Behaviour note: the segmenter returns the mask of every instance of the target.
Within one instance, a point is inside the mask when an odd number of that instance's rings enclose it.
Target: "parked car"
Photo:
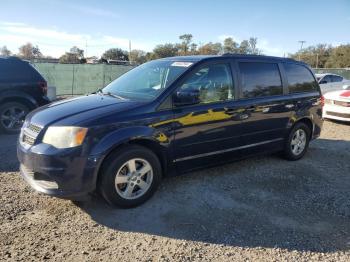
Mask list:
[[[350,90],[340,90],[338,91],[330,92],[324,95],[325,100],[325,104],[323,110],[323,117],[328,119],[332,119],[342,121],[350,121]]]
[[[326,94],[326,93],[338,90],[346,89],[350,89],[350,80],[348,80],[341,76],[336,74],[327,73],[325,74],[316,74],[316,77],[321,89],[322,94]]]
[[[17,150],[22,175],[31,186],[42,193],[63,198],[77,199],[97,190],[111,204],[122,207],[132,207],[142,203],[152,196],[163,177],[222,163],[261,153],[281,152],[288,160],[297,160],[304,156],[311,140],[319,136],[322,125],[322,100],[320,90],[312,71],[306,64],[289,59],[248,55],[225,55],[221,56],[195,56],[167,58],[146,63],[126,73],[103,89],[93,94],[54,103],[36,110],[28,115],[21,132]]]
[[[10,57],[6,58],[0,57],[0,132],[11,133],[19,132],[26,116],[28,112],[38,107],[49,103],[49,99],[46,97],[47,91],[47,83],[37,70],[27,62],[15,57]]]

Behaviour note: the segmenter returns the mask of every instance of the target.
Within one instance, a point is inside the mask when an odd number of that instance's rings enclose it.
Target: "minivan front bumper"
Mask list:
[[[17,151],[17,155],[20,162],[20,172],[22,176],[29,185],[37,191],[49,195],[61,198],[70,199],[74,200],[84,198],[96,189],[96,183],[99,164],[99,157],[82,156],[80,148],[75,148],[60,150],[54,149],[50,146],[45,144],[38,144],[27,149],[18,142]]]

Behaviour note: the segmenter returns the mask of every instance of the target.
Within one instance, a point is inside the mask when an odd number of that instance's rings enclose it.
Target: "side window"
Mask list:
[[[228,64],[213,64],[211,65],[205,66],[195,71],[185,82],[180,88],[180,90],[184,90],[189,89],[194,90],[199,92],[200,103],[208,103],[229,100],[234,99],[234,90],[230,68]]]
[[[323,84],[327,83],[331,83],[332,81],[332,79],[330,75],[326,75],[323,79],[322,77],[321,83],[325,83]]]
[[[332,75],[332,82],[342,82],[343,81],[343,77],[335,75]]]
[[[278,66],[279,65],[274,63],[252,62],[240,62],[239,65],[241,75],[242,83],[242,93],[244,98],[249,98],[279,95],[283,94],[282,82]]]
[[[289,86],[289,92],[291,93],[306,92],[315,91],[317,88],[317,84],[311,72],[304,66],[296,64],[286,63],[285,62],[284,66]]]

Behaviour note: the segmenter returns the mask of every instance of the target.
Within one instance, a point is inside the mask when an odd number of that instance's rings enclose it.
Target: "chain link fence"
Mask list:
[[[56,93],[58,96],[65,95],[79,95],[93,92],[105,86],[126,72],[133,68],[133,66],[125,65],[92,64],[73,64],[39,63],[33,63],[33,65],[44,77],[47,81],[49,86],[56,86]]]
[[[56,86],[56,93],[58,96],[71,95],[79,95],[93,92],[105,86],[126,72],[133,68],[133,66],[127,65],[92,64],[69,64],[47,63],[33,63],[33,65],[44,77],[48,82],[48,86]],[[323,68],[321,69],[314,69],[314,73],[333,73],[338,74],[350,80],[350,68]]]

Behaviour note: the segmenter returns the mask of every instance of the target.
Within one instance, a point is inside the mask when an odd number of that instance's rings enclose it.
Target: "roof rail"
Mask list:
[[[21,59],[15,56],[0,56],[0,58],[5,59],[17,60],[21,60]]]

